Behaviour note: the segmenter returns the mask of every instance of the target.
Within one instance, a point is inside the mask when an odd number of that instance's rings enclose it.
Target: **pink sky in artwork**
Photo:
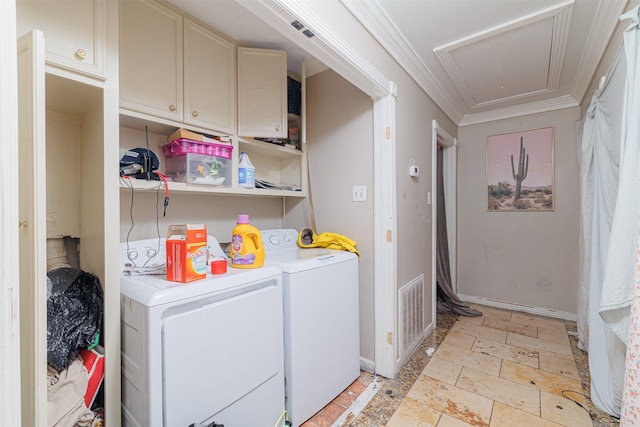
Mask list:
[[[517,174],[520,146],[520,138],[523,137],[523,144],[526,152],[529,156],[529,164],[527,176],[522,183],[523,187],[551,186],[553,178],[553,127],[540,129],[489,136],[487,140],[487,185],[494,185],[499,182],[506,181],[515,186],[511,166],[511,155],[513,155],[514,166]]]

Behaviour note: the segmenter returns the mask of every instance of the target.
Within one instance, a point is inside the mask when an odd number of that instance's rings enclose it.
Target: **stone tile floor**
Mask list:
[[[364,372],[350,387],[301,427],[382,427],[436,426],[441,427],[484,426],[490,427],[509,426],[588,426],[607,427],[619,425],[616,419],[594,408],[589,398],[589,375],[587,354],[577,348],[576,326],[574,322],[483,306],[472,305],[484,314],[480,317],[466,317],[448,314],[438,314],[436,330],[421,343],[394,379],[387,379]],[[436,351],[430,358],[426,351],[431,349]]]

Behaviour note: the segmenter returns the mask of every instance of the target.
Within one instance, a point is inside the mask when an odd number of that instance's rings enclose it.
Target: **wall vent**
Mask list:
[[[399,324],[399,340],[400,348],[399,350],[400,360],[405,360],[421,341],[424,328],[424,275],[422,274],[417,278],[400,288],[398,301],[399,305],[398,312]]]

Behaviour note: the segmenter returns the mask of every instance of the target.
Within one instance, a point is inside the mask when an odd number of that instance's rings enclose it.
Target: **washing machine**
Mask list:
[[[165,281],[165,238],[121,243],[122,413],[122,424],[126,426],[175,426],[186,427],[194,423],[208,425],[214,422],[230,426],[276,426],[284,417],[284,385],[282,275],[280,270],[274,267],[241,270],[230,268],[222,275],[207,274],[207,278],[189,283]],[[214,236],[208,236],[208,250],[216,256],[225,256]]]
[[[290,423],[296,427],[314,415],[348,387],[360,375],[358,257],[351,252],[318,248],[299,248],[297,244],[297,231],[293,229],[276,229],[261,231],[265,253],[265,265],[278,267],[282,272],[283,281],[284,321],[285,401]]]

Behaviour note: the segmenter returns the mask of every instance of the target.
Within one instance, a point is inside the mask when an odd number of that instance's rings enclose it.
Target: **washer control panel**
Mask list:
[[[298,232],[294,229],[272,229],[270,230],[262,230],[261,233],[263,244],[266,252],[278,250],[283,250],[297,248],[297,240]]]

